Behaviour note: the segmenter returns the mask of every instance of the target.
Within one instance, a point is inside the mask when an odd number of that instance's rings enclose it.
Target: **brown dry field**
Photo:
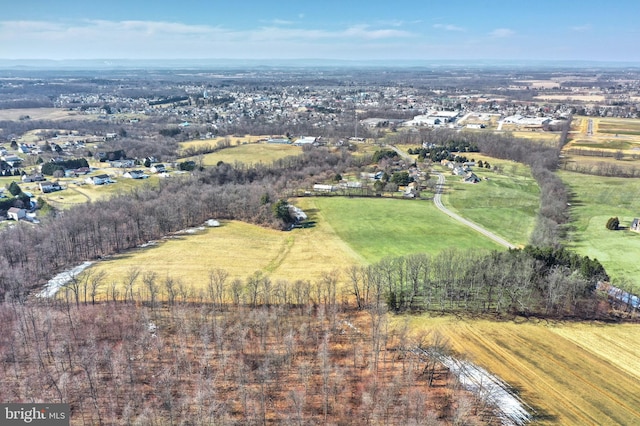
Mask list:
[[[60,108],[27,108],[23,109],[0,109],[0,120],[9,120],[13,121],[18,120],[23,116],[28,116],[33,120],[59,120],[71,117],[77,118],[82,117],[89,117],[86,115],[82,115],[76,112]]]
[[[566,94],[549,95],[545,94],[536,96],[533,98],[538,100],[561,101],[568,100],[571,101],[596,102],[602,102],[606,99],[604,95],[594,95],[575,93],[568,93]]]
[[[634,324],[574,323],[522,318],[510,321],[501,321],[481,319],[466,319],[458,317],[422,315],[408,318],[409,328],[416,334],[438,332],[447,338],[450,346],[455,353],[483,367],[509,384],[534,411],[537,418],[534,424],[547,425],[625,425],[640,424],[640,359],[637,354],[640,349],[640,325]],[[397,319],[396,322],[403,323],[404,319]]]
[[[521,80],[517,83],[529,85],[533,88],[539,88],[548,89],[553,88],[560,87],[560,83],[556,81],[552,80]]]

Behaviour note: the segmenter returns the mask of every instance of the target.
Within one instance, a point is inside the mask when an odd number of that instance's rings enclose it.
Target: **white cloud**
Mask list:
[[[433,28],[438,29],[442,29],[448,31],[460,31],[458,32],[465,31],[464,27],[460,27],[452,24],[435,24],[434,23]]]
[[[574,26],[570,27],[571,30],[577,32],[583,32],[590,31],[592,28],[593,27],[589,24],[584,24],[586,25]]]
[[[489,33],[490,36],[496,38],[506,38],[514,35],[515,31],[512,30],[507,28],[498,28]]]
[[[84,20],[69,22],[19,21],[0,21],[0,43],[3,47],[1,55],[6,58],[76,59],[105,58],[191,58],[236,57],[240,58],[263,57],[281,58],[286,57],[306,57],[322,54],[331,57],[348,57],[361,46],[368,43],[371,50],[379,49],[383,43],[416,36],[415,34],[395,28],[379,26],[359,25],[331,30],[302,28],[284,20],[273,20],[263,27],[242,30],[204,25],[189,25],[177,22]]]
[[[264,22],[275,25],[293,25],[294,23],[293,21],[280,19],[273,19],[269,21],[261,21]]]
[[[336,33],[337,35],[355,37],[365,39],[372,39],[395,38],[402,38],[411,36],[411,33],[402,30],[390,29],[370,29],[370,27],[366,25],[358,25],[346,29],[345,31]]]

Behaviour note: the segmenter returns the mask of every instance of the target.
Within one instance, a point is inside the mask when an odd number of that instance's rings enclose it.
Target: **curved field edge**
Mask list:
[[[205,288],[210,270],[222,269],[228,272],[231,279],[243,279],[257,271],[269,276],[273,281],[318,280],[325,274],[334,270],[343,271],[351,265],[373,263],[387,256],[397,256],[420,252],[435,254],[446,248],[503,249],[497,244],[440,213],[431,201],[380,199],[353,199],[341,197],[309,197],[292,200],[308,214],[310,226],[283,232],[235,221],[223,222],[221,227],[204,229],[193,234],[182,234],[165,239],[152,246],[136,249],[97,263],[91,269],[95,272],[104,271],[106,283],[122,283],[130,270],[135,267],[144,272],[155,272],[160,279],[169,276],[197,289]]]
[[[636,355],[640,347],[640,325],[633,324],[611,325],[577,323],[548,323],[543,321],[503,322],[484,320],[463,320],[452,317],[431,317],[424,315],[413,317],[395,317],[394,326],[402,326],[406,320],[416,339],[429,339],[436,331],[447,339],[456,356],[466,358],[507,382],[515,393],[534,410],[535,424],[591,425],[614,424],[639,424],[640,418],[638,384],[640,374],[637,368],[640,358]]]

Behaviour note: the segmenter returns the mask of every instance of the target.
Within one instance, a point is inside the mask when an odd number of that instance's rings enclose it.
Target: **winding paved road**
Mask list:
[[[438,177],[438,182],[436,186],[436,193],[434,197],[434,202],[437,208],[452,218],[475,230],[483,235],[499,244],[511,249],[515,249],[517,247],[500,237],[476,224],[462,217],[446,208],[442,203],[441,198],[445,181],[445,178],[443,174],[438,172],[434,172]]]
[[[471,228],[497,243],[508,248],[513,249],[517,248],[516,246],[493,233],[453,212],[446,208],[441,201],[445,180],[445,176],[441,173],[433,171],[438,177],[438,182],[436,186],[436,193],[434,197],[434,203],[438,209],[452,218]],[[404,152],[393,145],[387,145],[402,157],[411,162],[415,160]]]

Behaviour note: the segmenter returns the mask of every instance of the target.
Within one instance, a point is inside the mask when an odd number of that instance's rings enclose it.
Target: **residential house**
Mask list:
[[[313,186],[313,190],[317,192],[333,192],[335,188],[333,187],[335,186],[324,184],[316,184],[314,185]]]
[[[453,169],[452,173],[455,175],[460,176],[464,176],[471,171],[470,170],[468,167],[459,165],[456,165]]]
[[[478,177],[478,176],[471,172],[468,172],[463,179],[464,182],[467,183],[475,183],[473,184],[480,182],[480,180]]]
[[[7,214],[7,218],[13,220],[17,221],[26,218],[26,210],[21,208],[11,207],[10,209],[9,207]]]
[[[158,163],[160,164],[155,164],[151,166],[150,170],[154,173],[162,173],[166,172],[166,168],[165,168],[164,164]]]
[[[124,173],[123,176],[127,178],[136,179],[144,179],[150,177],[143,172],[145,171],[139,170],[132,170]]]
[[[415,182],[410,182],[405,188],[403,196],[406,198],[414,198],[419,197],[419,191],[418,184]]]
[[[3,159],[7,164],[13,168],[17,167],[21,164],[22,160],[21,158],[15,155],[5,155]]]
[[[108,175],[104,174],[100,175],[89,177],[86,180],[87,183],[95,185],[101,185],[105,184],[112,183],[112,181]]]
[[[304,136],[294,141],[293,145],[297,146],[308,145],[314,144],[316,142],[316,138],[312,136]]]
[[[31,175],[23,174],[21,177],[21,181],[26,183],[35,182],[39,182],[44,181],[47,179],[40,173],[35,173]]]
[[[54,182],[47,181],[43,182],[39,183],[40,190],[44,193],[48,193],[62,190],[63,189],[58,182]]]
[[[129,159],[123,159],[119,160],[113,161],[110,162],[110,166],[116,168],[126,168],[133,167],[135,164],[135,160]]]
[[[266,142],[270,144],[291,144],[291,142],[289,139],[285,138],[268,138]]]

